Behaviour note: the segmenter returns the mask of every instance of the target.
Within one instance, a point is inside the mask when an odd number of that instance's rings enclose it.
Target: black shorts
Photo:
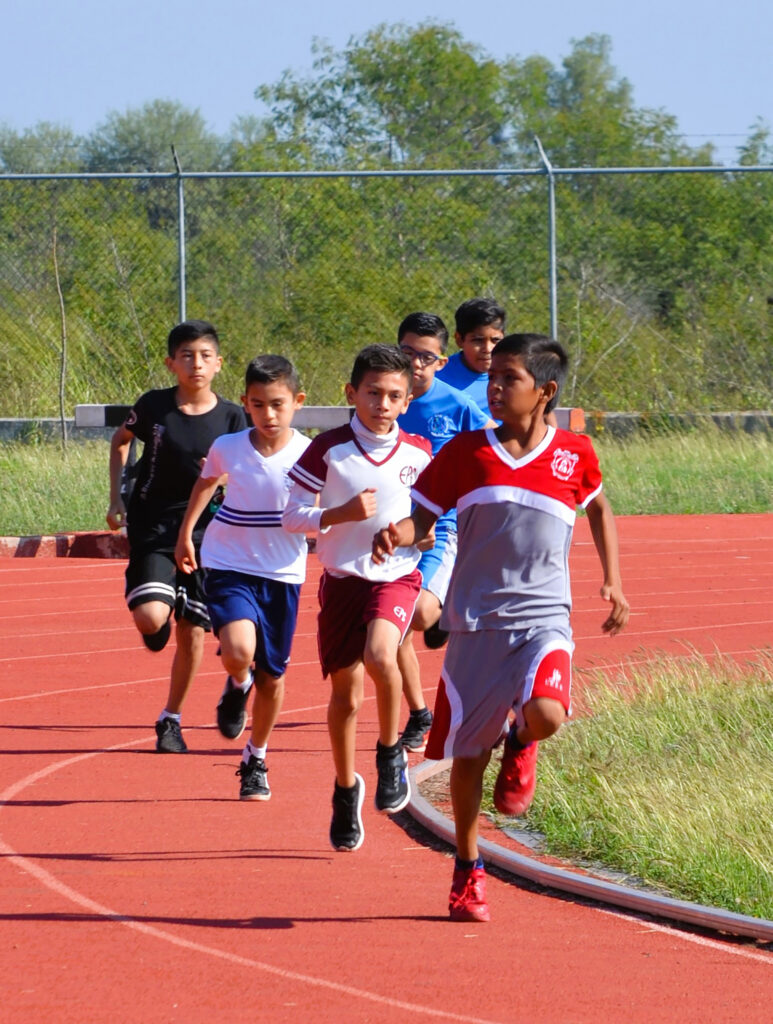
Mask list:
[[[131,551],[125,574],[125,597],[130,610],[150,601],[159,601],[174,609],[175,620],[184,619],[210,632],[211,628],[203,586],[203,573],[200,568],[191,574],[182,573],[177,567],[174,558],[173,549],[161,548],[147,548]]]

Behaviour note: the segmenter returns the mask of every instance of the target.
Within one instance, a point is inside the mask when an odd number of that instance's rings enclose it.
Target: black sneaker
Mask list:
[[[241,776],[240,795],[240,800],[253,800],[268,801],[271,797],[271,791],[267,779],[267,769],[265,761],[252,754],[246,764],[243,760],[235,774]]]
[[[438,649],[444,646],[449,636],[449,632],[440,628],[438,622],[423,632],[425,646],[429,649]]]
[[[187,752],[187,746],[183,738],[179,722],[171,718],[165,718],[155,722],[155,729],[157,736],[156,751],[164,753],[180,753]]]
[[[171,634],[171,627],[170,620],[168,620],[156,633],[150,634],[142,634],[142,639],[146,647],[153,652],[159,652],[166,646]]]
[[[433,720],[432,712],[425,707],[424,709],[411,711],[406,725],[400,737],[400,742],[405,749],[416,753],[422,753],[426,748],[428,734],[431,728]]]
[[[407,753],[399,741],[392,747],[385,747],[377,742],[376,762],[378,777],[375,804],[377,810],[392,814],[402,810],[407,804],[410,798],[410,786],[407,771]]]
[[[330,828],[330,841],[334,850],[345,852],[356,851],[362,844],[364,836],[361,813],[365,790],[364,782],[361,776],[355,772],[355,785],[350,788],[341,788],[336,781],[332,800],[333,812]]]
[[[230,676],[227,676],[225,688],[216,709],[217,724],[220,732],[225,738],[236,739],[243,733],[247,720],[246,704],[252,684],[246,692],[234,685]]]

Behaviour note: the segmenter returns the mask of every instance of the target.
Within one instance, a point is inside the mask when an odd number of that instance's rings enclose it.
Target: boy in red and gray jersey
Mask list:
[[[612,607],[601,629],[614,635],[627,623],[629,608],[621,588],[616,528],[610,507],[603,493],[598,461],[589,438],[554,428],[544,418],[556,404],[568,363],[560,344],[541,335],[514,333],[495,346],[489,373],[488,398],[492,417],[502,422],[497,428],[460,433],[442,448],[411,490],[416,507],[412,515],[381,530],[373,539],[373,558],[378,564],[398,546],[420,542],[439,516],[455,506],[458,520],[458,552],[440,623],[450,634],[426,754],[427,758],[453,757],[451,788],[458,852],[448,910],[453,921],[488,921],[484,871],[476,843],[483,772],[514,711],[516,718],[505,739],[502,762],[494,791],[494,803],[503,814],[522,814],[535,793],[537,742],[557,732],[570,710],[572,637],[569,619],[571,605],[568,558],[576,506],[585,508],[603,571],[602,596]]]

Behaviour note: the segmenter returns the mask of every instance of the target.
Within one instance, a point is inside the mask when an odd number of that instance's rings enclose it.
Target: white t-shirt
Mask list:
[[[221,436],[212,444],[202,470],[203,478],[228,474],[225,499],[207,528],[201,546],[201,563],[205,568],[229,570],[291,583],[302,583],[305,578],[307,547],[305,535],[288,533],[280,523],[290,489],[289,471],[311,442],[294,428],[290,441],[279,451],[267,457],[260,454],[250,442],[250,430]]]
[[[409,515],[412,507],[410,488],[431,459],[430,443],[424,438],[406,433],[394,425],[387,435],[377,435],[363,426],[355,415],[350,424],[319,434],[290,473],[293,488],[283,520],[288,529],[299,531],[318,527],[323,509],[338,507],[367,488],[375,488],[377,513],[368,520],[338,524],[321,531],[317,540],[316,553],[327,570],[337,576],[352,575],[375,581],[391,581],[410,573],[418,564],[420,553],[416,547],[402,547],[378,566],[371,558],[373,536],[380,529]],[[318,494],[319,506],[314,506]]]

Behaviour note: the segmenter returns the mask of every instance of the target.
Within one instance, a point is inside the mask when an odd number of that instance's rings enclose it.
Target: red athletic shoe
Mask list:
[[[536,786],[536,769],[538,746],[536,740],[526,746],[514,749],[506,739],[501,764],[494,788],[493,798],[496,809],[501,813],[510,816],[518,816],[524,814],[532,801]]]
[[[473,868],[468,870],[459,868],[454,871],[452,886],[449,898],[449,913],[451,921],[466,922],[486,922],[490,920],[489,906],[486,900],[485,872],[483,868]]]

